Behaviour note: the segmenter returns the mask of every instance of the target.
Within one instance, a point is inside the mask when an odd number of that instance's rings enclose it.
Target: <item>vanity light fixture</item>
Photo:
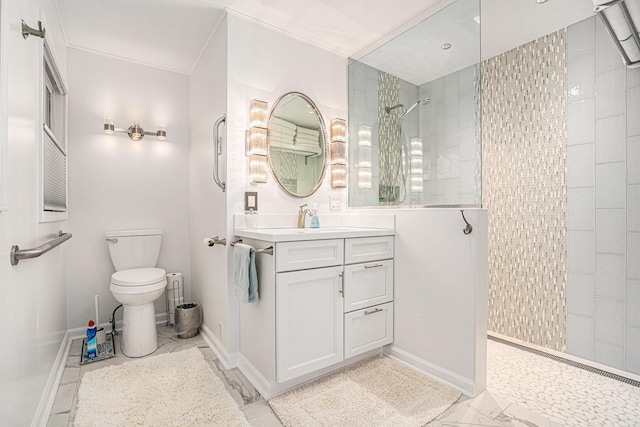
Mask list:
[[[265,183],[267,180],[267,110],[268,106],[266,102],[257,100],[252,100],[250,104],[250,128],[247,134],[247,150],[246,155],[250,157],[249,167],[250,183]]]
[[[371,126],[361,125],[358,129],[358,147],[357,151],[358,187],[360,189],[372,189],[372,173],[371,150]]]
[[[415,137],[410,139],[410,188],[412,192],[419,193],[423,193],[423,148],[422,139],[418,137]]]
[[[140,126],[138,121],[134,121],[133,125],[126,129],[119,128],[115,127],[114,122],[112,118],[106,118],[104,124],[104,130],[105,134],[113,135],[116,132],[123,133],[127,133],[132,140],[137,141],[141,140],[145,135],[152,135],[156,136],[158,140],[166,140],[166,128],[164,125],[160,125],[157,131],[155,132],[144,131]]]
[[[347,159],[346,158],[346,120],[337,118],[331,121],[331,182],[333,188],[341,188],[346,187]]]

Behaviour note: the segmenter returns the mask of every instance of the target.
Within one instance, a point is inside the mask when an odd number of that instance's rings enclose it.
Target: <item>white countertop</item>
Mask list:
[[[395,231],[391,228],[341,227],[323,227],[319,228],[267,228],[245,229],[236,229],[234,232],[236,236],[240,237],[272,242],[295,241],[313,240],[343,238],[369,237],[394,235]]]

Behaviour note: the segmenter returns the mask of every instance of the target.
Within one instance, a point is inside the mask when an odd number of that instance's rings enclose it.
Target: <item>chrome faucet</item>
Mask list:
[[[308,208],[306,209],[304,208],[308,205],[306,203],[302,205],[301,204],[298,214],[298,223],[297,227],[300,228],[305,228],[305,223],[307,213],[312,218],[313,214]]]

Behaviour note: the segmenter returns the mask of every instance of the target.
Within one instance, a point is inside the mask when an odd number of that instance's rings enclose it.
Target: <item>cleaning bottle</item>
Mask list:
[[[314,204],[314,207],[312,211],[312,215],[310,224],[310,228],[319,228],[320,226],[319,222],[318,213],[317,204]]]
[[[93,320],[90,320],[88,324],[87,333],[86,332],[87,338],[87,356],[89,359],[93,359],[97,357],[97,345],[96,338],[97,328]]]

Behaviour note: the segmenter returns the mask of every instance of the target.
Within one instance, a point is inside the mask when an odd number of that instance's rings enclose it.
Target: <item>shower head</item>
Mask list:
[[[429,104],[431,102],[430,98],[425,98],[423,99],[418,101],[409,107],[408,109],[404,110],[403,106],[403,111],[399,117],[400,118],[402,118],[409,113],[415,108],[419,105],[425,104]]]

